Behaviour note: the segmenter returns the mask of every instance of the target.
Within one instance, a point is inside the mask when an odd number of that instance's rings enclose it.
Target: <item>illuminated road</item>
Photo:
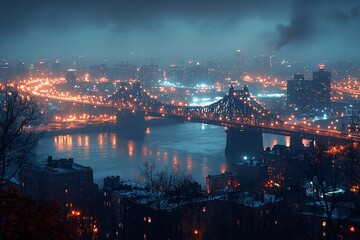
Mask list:
[[[211,105],[203,107],[198,107],[178,106],[165,104],[157,100],[158,97],[141,88],[138,93],[132,93],[131,84],[119,90],[124,91],[124,96],[120,96],[121,100],[108,101],[104,96],[99,95],[76,95],[68,91],[64,92],[55,90],[53,86],[64,82],[64,79],[37,79],[24,82],[19,88],[20,90],[41,98],[78,103],[95,106],[101,106],[120,109],[127,109],[133,112],[142,111],[147,115],[151,116],[177,119],[183,121],[204,123],[226,127],[233,127],[241,129],[261,131],[262,132],[290,136],[295,135],[307,139],[325,138],[330,139],[336,139],[360,141],[360,137],[349,133],[345,134],[336,129],[322,129],[318,126],[314,128],[306,120],[302,126],[296,123],[291,123],[291,121],[284,121],[278,116],[273,116],[246,93],[239,91],[234,91],[234,97],[228,100],[233,102],[225,102],[225,100],[221,100]],[[242,111],[232,109],[232,104],[238,104]],[[141,97],[135,96],[140,94]],[[123,99],[125,95],[127,99]]]

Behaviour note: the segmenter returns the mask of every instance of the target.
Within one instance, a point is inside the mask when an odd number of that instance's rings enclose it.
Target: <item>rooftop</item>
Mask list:
[[[142,185],[136,183],[130,182],[124,182],[121,188],[113,192],[119,196],[125,198],[138,204],[147,206],[154,209],[158,209],[164,211],[171,211],[176,208],[180,206],[185,206],[189,204],[193,204],[205,202],[215,201],[234,201],[242,205],[252,208],[256,208],[276,203],[283,201],[283,199],[271,194],[261,193],[255,193],[232,191],[234,192],[223,193],[213,196],[200,196],[192,197],[191,199],[187,198],[180,199],[173,199],[165,194],[157,191],[151,191],[147,188]]]

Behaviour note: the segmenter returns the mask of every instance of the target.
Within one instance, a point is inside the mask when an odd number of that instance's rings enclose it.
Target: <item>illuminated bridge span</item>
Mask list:
[[[108,105],[117,108],[126,115],[132,115],[141,114],[158,117],[169,118],[184,121],[209,124],[227,127],[227,138],[226,151],[230,153],[242,151],[238,145],[238,141],[248,141],[253,144],[261,140],[261,146],[255,146],[256,149],[262,149],[262,133],[269,133],[281,135],[291,136],[292,146],[301,145],[302,139],[306,139],[317,140],[317,142],[325,142],[331,140],[347,140],[348,136],[334,130],[323,130],[315,128],[305,127],[290,124],[282,120],[279,116],[275,116],[260,105],[250,94],[246,86],[241,90],[236,90],[231,86],[229,92],[220,100],[208,106],[176,106],[163,103],[144,89],[139,83],[131,84],[127,84],[123,83],[115,94],[108,99]]]
[[[246,87],[242,90],[235,90],[231,86],[229,93],[220,100],[210,105],[202,107],[200,106],[177,106],[161,103],[155,96],[151,96],[140,84],[126,85],[123,84],[117,92],[109,99],[110,105],[122,109],[127,109],[135,111],[142,111],[147,115],[158,117],[171,118],[186,121],[197,122],[223,126],[232,127],[240,127],[243,125],[247,127],[260,127],[265,128],[283,125],[284,123],[279,117],[273,115],[265,109],[251,97]]]

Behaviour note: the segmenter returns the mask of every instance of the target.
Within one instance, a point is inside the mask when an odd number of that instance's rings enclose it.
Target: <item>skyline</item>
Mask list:
[[[156,0],[151,2],[142,0],[132,1],[81,1],[63,1],[59,2],[45,1],[11,1],[3,3],[0,12],[0,29],[4,34],[0,41],[0,59],[13,59],[24,60],[45,58],[49,60],[70,58],[74,56],[83,56],[95,62],[106,59],[115,62],[132,56],[145,61],[151,58],[166,62],[201,56],[220,57],[233,54],[235,49],[240,49],[249,55],[270,54],[308,59],[314,61],[320,61],[329,56],[334,55],[358,62],[360,53],[357,43],[360,39],[360,31],[357,26],[360,15],[360,4],[355,0],[342,1],[338,0],[326,1],[322,0],[310,1],[288,1],[282,0],[271,2],[262,0],[250,1],[211,1],[199,0],[195,2],[187,1],[170,1]]]

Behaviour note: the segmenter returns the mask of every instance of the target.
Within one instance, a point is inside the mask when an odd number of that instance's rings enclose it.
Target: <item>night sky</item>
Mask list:
[[[76,55],[99,61],[107,58],[113,61],[119,61],[133,55],[140,59],[156,58],[169,60],[202,56],[223,56],[233,54],[235,49],[244,50],[248,55],[261,54],[273,54],[294,57],[311,58],[315,59],[329,55],[338,56],[343,58],[359,56],[360,49],[360,0],[354,0],[240,0],[90,0],[59,0],[53,1],[19,0],[3,1],[0,8],[0,59],[37,59],[42,58],[50,60],[57,58],[70,58]]]

